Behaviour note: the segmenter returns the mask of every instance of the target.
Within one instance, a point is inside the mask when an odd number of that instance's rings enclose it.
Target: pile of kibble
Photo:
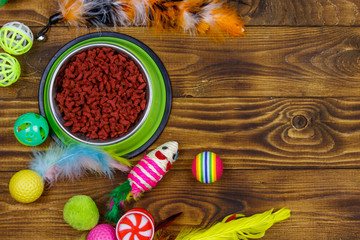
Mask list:
[[[68,127],[72,133],[80,133],[90,139],[100,139],[105,140],[118,137],[125,134],[133,126],[137,123],[146,105],[146,90],[147,84],[139,67],[132,59],[122,53],[118,52],[111,48],[93,48],[74,55],[64,68],[59,73],[56,80],[57,86],[56,102],[60,113],[64,121],[63,126]]]

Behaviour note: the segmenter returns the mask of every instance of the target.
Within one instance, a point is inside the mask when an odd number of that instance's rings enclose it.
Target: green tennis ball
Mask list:
[[[78,195],[69,199],[67,203],[65,204],[63,212],[63,217],[66,222],[75,229],[83,231],[85,230],[89,230],[93,228],[98,224],[99,216],[99,212],[97,207],[94,201],[89,196],[83,195]]]

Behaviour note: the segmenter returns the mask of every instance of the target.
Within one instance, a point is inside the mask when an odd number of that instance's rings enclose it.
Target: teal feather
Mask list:
[[[35,171],[51,185],[60,179],[69,179],[71,180],[78,179],[85,174],[89,172],[99,174],[111,178],[115,169],[117,169],[126,172],[130,170],[130,161],[126,165],[114,160],[109,154],[97,148],[85,145],[75,144],[67,145],[69,146],[52,144],[47,151],[42,152],[42,151],[33,152],[34,156],[29,168]]]

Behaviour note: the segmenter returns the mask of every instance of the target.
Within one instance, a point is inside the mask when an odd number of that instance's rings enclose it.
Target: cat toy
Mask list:
[[[117,240],[115,229],[114,227],[108,224],[99,224],[91,230],[87,236],[86,240]]]
[[[21,170],[13,175],[10,180],[9,185],[9,191],[11,196],[17,201],[21,203],[30,203],[35,201],[42,195],[44,188],[44,182],[40,175],[36,172],[31,170]]]
[[[84,175],[89,172],[106,176],[110,178],[113,176],[113,171],[116,169],[124,172],[128,172],[131,164],[129,160],[119,157],[112,156],[106,152],[90,146],[77,144],[71,144],[67,146],[60,144],[52,144],[47,151],[41,151],[33,152],[34,156],[30,165],[30,168],[39,174],[50,186],[61,179],[66,179],[70,180],[79,179]]]
[[[22,23],[14,21],[15,22],[9,22],[2,26],[0,30],[0,45],[4,50],[10,54],[15,55],[20,55],[25,53],[29,51],[31,48],[33,44],[33,34],[29,27]]]
[[[95,227],[98,223],[100,215],[98,208],[96,204],[92,198],[86,195],[77,195],[70,198],[66,203],[63,209],[63,219],[73,228],[77,230],[82,231],[89,230]]]
[[[33,151],[34,156],[30,165],[30,170],[22,170],[16,173],[11,179],[9,185],[9,190],[12,197],[19,202],[28,203],[32,202],[38,199],[43,192],[44,186],[46,182],[50,187],[56,182],[61,179],[73,180],[78,179],[89,172],[106,176],[111,178],[115,169],[125,172],[129,172],[131,164],[129,160],[119,157],[113,156],[99,149],[87,145],[73,144],[67,146],[59,144],[52,144],[47,151]]]
[[[124,183],[112,191],[109,195],[111,199],[110,208],[106,216],[106,219],[115,223],[119,220],[121,211],[121,206],[123,206],[125,202],[133,198],[137,200],[143,192],[151,190],[163,177],[171,168],[172,164],[177,160],[178,153],[178,143],[173,141],[174,142],[168,142],[158,147],[145,156],[129,173],[128,178]]]
[[[10,55],[6,53],[0,53],[0,86],[5,87],[9,86],[14,83],[19,79],[21,72],[21,67],[17,59]]]
[[[40,115],[33,113],[25,113],[19,117],[16,121],[14,125],[14,132],[15,136],[19,142],[27,146],[36,146],[43,143],[46,139],[48,135],[49,131],[49,126],[45,118]]]
[[[226,217],[220,222],[214,224],[208,228],[202,229],[185,229],[181,231],[175,236],[170,235],[164,230],[157,231],[153,240],[224,240],[237,240],[258,239],[264,236],[266,231],[273,225],[290,217],[290,210],[286,208],[283,208],[273,213],[273,209],[265,212],[246,217],[241,214],[233,214]]]
[[[154,236],[155,228],[155,223],[154,219],[150,213],[144,209],[135,208],[126,212],[120,219],[116,225],[116,228],[115,228],[117,239],[126,239],[147,240],[152,240]]]
[[[50,17],[48,23],[37,35],[36,39],[43,42],[50,26],[59,22],[65,22],[71,26],[94,26],[99,27],[112,26],[116,27],[143,26],[154,27],[158,29],[171,29],[181,31],[192,34],[207,35],[214,34],[220,36],[239,37],[244,35],[245,30],[243,22],[236,10],[232,9],[226,0],[58,0],[58,12]]]

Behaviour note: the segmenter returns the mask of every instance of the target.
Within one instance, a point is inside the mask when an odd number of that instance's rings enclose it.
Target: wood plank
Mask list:
[[[172,34],[157,35],[148,30],[138,31],[135,27],[122,32],[138,39],[148,45],[162,60],[169,74],[175,97],[311,97],[360,97],[360,69],[356,63],[359,56],[359,41],[360,28],[319,28],[257,27],[249,29],[249,33],[245,38],[230,40],[223,43],[216,43],[206,38],[201,38]],[[0,88],[0,95],[2,99],[17,97],[22,98],[36,98],[38,94],[38,88],[41,76],[48,62],[60,47],[69,41],[88,32],[84,30],[76,31],[72,29],[54,28],[49,34],[49,40],[44,43],[35,43],[33,48],[27,54],[17,57],[22,65],[22,75],[17,83],[5,88]]]
[[[190,165],[193,158],[201,151],[212,151],[218,154],[225,162],[225,169],[269,169],[284,168],[288,169],[311,168],[360,168],[360,124],[358,120],[360,116],[360,98],[353,98],[270,98],[218,98],[214,99],[200,98],[174,98],[170,118],[161,136],[150,148],[151,149],[167,141],[175,140],[179,142],[181,161],[173,167],[177,169],[185,169]],[[15,138],[13,132],[13,124],[20,115],[27,112],[38,112],[36,101],[25,100],[27,101],[4,101],[0,103],[0,142],[4,147],[0,152],[0,156],[3,171],[16,171],[27,166],[32,148],[21,145]],[[50,137],[44,145],[39,148],[45,150],[51,141]],[[302,116],[305,123],[297,121],[296,116]],[[134,159],[139,161],[143,154]]]
[[[305,239],[310,236],[315,239],[360,239],[358,228],[360,219],[358,215],[360,203],[359,197],[360,193],[357,183],[360,177],[357,170],[297,170],[293,171],[275,170],[226,170],[220,180],[213,184],[205,185],[196,181],[189,168],[185,170],[171,170],[155,189],[144,194],[138,202],[128,204],[126,208],[139,207],[144,208],[151,212],[156,222],[182,210],[184,214],[177,219],[169,229],[174,232],[178,231],[183,227],[203,227],[220,220],[227,215],[237,212],[248,216],[274,208],[276,210],[286,207],[292,210],[291,218],[272,227],[267,233],[265,238],[281,240],[296,239]],[[0,176],[1,181],[0,218],[0,235],[7,239],[17,239],[21,237],[28,239],[69,239],[80,236],[81,232],[74,230],[62,220],[62,209],[67,200],[72,196],[82,194],[91,196],[96,202],[102,217],[106,210],[107,193],[126,179],[122,173],[117,174],[114,180],[108,180],[100,177],[90,176],[82,181],[71,183],[62,182],[45,191],[42,197],[36,202],[29,204],[21,204],[14,201],[10,196],[7,190],[7,184],[13,173],[3,172]],[[99,222],[104,222],[103,216]]]
[[[323,0],[317,0],[291,1],[283,0],[279,1],[275,0],[233,0],[234,4],[239,10],[247,24],[251,25],[276,26],[355,26],[359,25],[360,21],[359,15],[360,11],[360,4],[358,1],[342,0],[329,1]]]
[[[247,25],[288,26],[357,26],[360,22],[360,18],[359,13],[360,3],[356,1],[346,0],[337,0],[333,1],[319,0],[298,1],[294,0],[290,1],[284,0],[280,1],[274,0],[231,0],[233,7],[238,9],[239,13],[244,19]],[[9,1],[5,6],[0,9],[0,26],[10,21],[19,21],[31,26],[39,26],[46,25],[49,17],[56,12],[57,8],[56,1],[38,0],[25,0],[21,1]]]

